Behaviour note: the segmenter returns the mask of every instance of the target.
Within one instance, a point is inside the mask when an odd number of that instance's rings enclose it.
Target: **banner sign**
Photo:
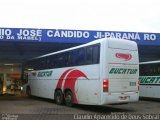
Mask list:
[[[56,29],[44,29],[18,28],[0,28],[0,41],[6,41],[25,42],[44,42],[63,43],[85,43],[98,39],[106,37],[107,38],[111,37],[114,38],[119,38],[132,40],[136,42],[140,45],[160,45],[160,33],[151,33],[133,32],[128,32],[110,31],[100,31],[82,30],[74,30]]]

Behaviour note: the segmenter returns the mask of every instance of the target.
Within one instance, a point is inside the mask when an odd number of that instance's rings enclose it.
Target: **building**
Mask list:
[[[158,51],[160,50],[160,33],[153,33],[131,32],[109,31],[102,31],[80,30],[76,30],[54,29],[41,29],[21,28],[0,28],[0,79],[3,80],[3,92],[8,92],[7,89],[12,93],[12,89],[20,89],[18,87],[16,88],[16,84],[19,84],[19,80],[21,79],[21,64],[28,59],[42,55],[48,53],[60,50],[89,42],[100,38],[107,37],[113,37],[133,40],[133,41],[137,42],[139,50],[139,55],[140,61],[145,61],[158,60],[160,59],[160,55]]]

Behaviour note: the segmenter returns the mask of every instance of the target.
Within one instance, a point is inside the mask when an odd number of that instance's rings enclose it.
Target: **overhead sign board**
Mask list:
[[[63,43],[86,43],[97,39],[106,37],[107,38],[111,37],[114,38],[119,38],[132,40],[136,42],[140,45],[160,45],[160,33],[150,33],[134,32],[130,32],[112,31],[102,31],[84,30],[75,30],[57,29],[45,29],[19,28],[0,28],[0,41],[4,41],[31,42],[44,42]]]

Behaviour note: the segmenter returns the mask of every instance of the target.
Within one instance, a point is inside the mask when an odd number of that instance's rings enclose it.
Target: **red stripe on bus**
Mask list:
[[[69,69],[64,72],[59,79],[57,84],[56,88],[60,88],[61,89],[64,78],[68,72],[72,70],[74,68],[70,69]]]
[[[79,70],[78,70],[74,69],[76,70],[71,71],[67,76],[65,80],[64,86],[64,90],[67,88],[71,89],[72,93],[73,93],[74,103],[78,103],[78,102],[75,92],[75,85],[76,81],[79,77],[83,77],[87,79],[89,79],[87,77],[84,73]]]

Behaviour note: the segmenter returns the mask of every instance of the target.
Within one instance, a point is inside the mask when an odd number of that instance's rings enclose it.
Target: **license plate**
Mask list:
[[[119,96],[120,100],[127,100],[128,96],[120,96],[120,98]]]

